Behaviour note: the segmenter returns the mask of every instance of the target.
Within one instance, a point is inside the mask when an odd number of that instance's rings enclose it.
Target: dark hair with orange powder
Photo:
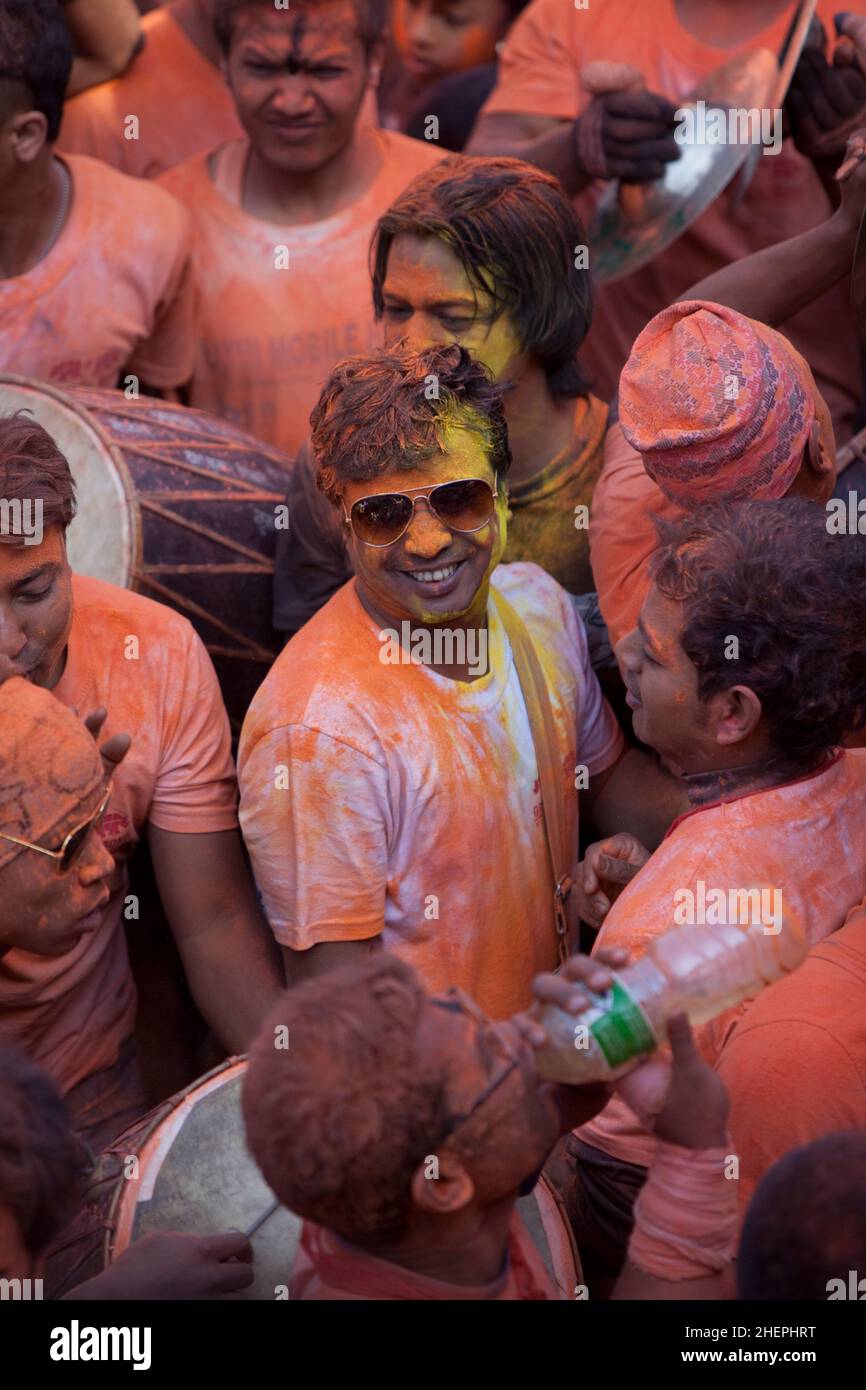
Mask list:
[[[678,524],[658,523],[663,548],[654,555],[650,572],[660,592],[684,605],[684,625],[679,642],[698,672],[698,696],[704,701],[735,685],[745,685],[760,698],[763,716],[776,750],[805,772],[818,765],[843,738],[866,721],[866,537],[828,535],[826,510],[805,499],[787,497],[776,501],[751,501],[710,507]],[[738,637],[738,660],[725,656],[731,635]]]
[[[214,32],[221,47],[226,55],[230,51],[237,15],[241,12],[257,6],[267,7],[274,11],[274,0],[216,0],[213,13]],[[352,0],[358,18],[358,32],[365,49],[369,51],[382,37],[388,17],[389,0]],[[292,0],[291,8],[286,12],[286,19],[294,18],[298,10],[308,6],[312,8],[318,3],[328,3],[328,0]]]
[[[60,129],[64,99],[73,63],[72,41],[57,0],[0,0],[0,122],[5,122],[12,114],[32,107],[46,116],[48,124],[48,143],[56,141]]]
[[[492,381],[488,371],[457,343],[413,353],[405,349],[383,350],[371,356],[347,358],[333,369],[311,414],[312,446],[318,466],[318,487],[337,505],[346,481],[366,481],[393,469],[412,469],[446,448],[445,432],[449,427],[466,429],[479,435],[497,479],[503,480],[512,462],[502,404],[504,389]]]
[[[394,1240],[404,1231],[411,1209],[411,1176],[450,1126],[443,1064],[421,1057],[416,1037],[426,996],[410,967],[382,951],[355,968],[330,972],[287,991],[271,1011],[255,1041],[243,1087],[242,1102],[248,1145],[269,1186],[286,1207],[358,1244]],[[275,1047],[276,1029],[288,1028],[289,1048]]]
[[[742,1300],[827,1301],[831,1280],[841,1279],[847,1295],[850,1270],[858,1270],[858,1280],[866,1267],[866,1135],[861,1131],[833,1133],[784,1154],[761,1178],[747,1210],[737,1262],[738,1295]]]
[[[42,501],[42,520],[44,529],[56,525],[66,529],[76,513],[75,486],[67,460],[46,430],[22,410],[10,415],[0,417],[0,499],[12,500],[17,498]],[[0,542],[19,544],[18,537],[4,535],[0,531]]]
[[[50,1075],[17,1050],[3,1047],[0,1051],[0,1205],[11,1210],[19,1227],[23,1244],[32,1258],[41,1255],[74,1211],[79,1197],[82,1177],[91,1165],[90,1155],[80,1138],[74,1133],[57,1086]]]
[[[472,286],[490,297],[496,315],[506,314],[525,350],[543,365],[551,394],[560,400],[584,395],[588,387],[576,358],[592,320],[592,298],[589,272],[575,267],[575,248],[587,244],[583,227],[556,178],[530,165],[512,158],[478,158],[455,154],[415,178],[378,221],[371,248],[374,313],[381,319],[385,310],[383,289],[391,247],[396,236],[435,237],[446,244],[459,261]]]

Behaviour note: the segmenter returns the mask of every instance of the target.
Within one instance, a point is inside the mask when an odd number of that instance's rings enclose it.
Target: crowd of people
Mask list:
[[[237,1124],[273,1197],[303,1222],[281,1284],[295,1300],[819,1299],[866,1264],[866,511],[864,367],[866,328],[848,294],[866,202],[866,4],[818,8],[784,100],[784,136],[646,264],[611,282],[594,275],[591,226],[607,189],[656,183],[682,155],[676,111],[722,65],[786,44],[792,0],[528,0],[172,0],[164,6],[80,0],[0,0],[0,1286],[44,1276],[50,1293],[101,1153],[135,1152],[129,1129],[212,1062],[247,1057]],[[69,545],[90,526],[89,483],[61,405],[112,411],[132,399],[209,413],[285,459],[284,493],[272,530],[274,657],[233,741],[207,617],[74,569]],[[718,895],[778,894],[780,959],[806,958],[757,997],[692,1026],[680,1001],[649,1041],[583,1084],[544,1079],[555,1008],[579,1025],[592,1000],[616,998],[619,973],[680,924],[677,903]],[[217,1228],[167,1226],[61,1286],[65,1299],[236,1298],[255,1278],[255,1234]],[[522,1201],[543,1182],[572,1259],[567,1283]],[[139,945],[165,923],[189,994],[181,996],[163,955],[142,970]],[[32,409],[4,406],[5,383],[32,386]],[[189,1050],[177,1011],[201,1022],[205,1046]]]

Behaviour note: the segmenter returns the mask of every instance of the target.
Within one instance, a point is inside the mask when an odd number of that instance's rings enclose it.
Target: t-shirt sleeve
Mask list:
[[[278,943],[301,951],[324,941],[367,940],[382,933],[386,900],[388,815],[386,770],[356,747],[299,724],[272,730],[240,751],[241,826],[266,914]]]
[[[648,563],[658,543],[651,506],[661,498],[659,490],[648,481],[640,456],[627,441],[618,422],[608,429],[604,445],[604,467],[592,498],[589,533],[591,566],[602,612],[613,649],[633,629],[650,585]]]
[[[148,817],[150,823],[159,829],[180,833],[215,833],[237,828],[237,786],[231,750],[230,728],[215,670],[199,636],[185,622],[176,643],[171,641],[164,679],[163,703],[165,727],[158,774]]]
[[[715,1066],[725,1083],[731,1100],[730,1127],[739,1161],[738,1201],[741,1215],[764,1171],[789,1150],[835,1131],[863,1128],[866,1099],[863,1081],[854,1060],[832,1034],[818,1025],[793,1019],[782,1019],[752,1027],[741,1025],[732,1035]]]
[[[586,766],[590,777],[604,771],[617,761],[625,746],[623,734],[610,706],[604,697],[597,677],[591,663],[585,629],[582,620],[575,615],[580,667],[580,686],[582,693],[580,706],[577,750],[579,763]]]
[[[275,560],[273,625],[280,632],[296,632],[352,575],[353,571],[343,539],[337,511],[317,486],[315,461],[309,443],[305,440],[295,460],[288,491],[289,528],[279,533]]]
[[[562,0],[535,0],[518,18],[510,30],[500,57],[498,83],[481,113],[525,113],[567,120],[575,119],[585,102],[581,97],[579,82],[579,65],[572,47],[573,15],[570,5]]]
[[[173,249],[161,282],[155,286],[156,303],[153,313],[153,325],[148,337],[136,347],[128,368],[148,385],[160,390],[176,389],[184,385],[192,376],[195,362],[196,344],[196,293],[193,259],[193,234],[187,214],[176,203],[165,218],[166,244]]]

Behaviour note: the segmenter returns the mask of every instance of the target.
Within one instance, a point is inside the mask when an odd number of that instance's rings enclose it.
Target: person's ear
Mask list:
[[[469,1205],[475,1194],[474,1182],[458,1157],[445,1148],[429,1156],[416,1168],[411,1181],[411,1191],[415,1205],[427,1213],[434,1215],[447,1215],[456,1213]]]
[[[726,747],[742,742],[752,734],[760,722],[762,711],[761,699],[747,686],[734,686],[710,699],[710,719],[716,742]]]
[[[47,143],[48,129],[47,117],[40,111],[27,111],[15,116],[10,124],[9,139],[13,155],[22,164],[33,163]]]
[[[820,422],[816,418],[813,422],[805,450],[805,460],[812,473],[822,477],[834,470],[835,466],[835,459],[828,450],[825,435]]]

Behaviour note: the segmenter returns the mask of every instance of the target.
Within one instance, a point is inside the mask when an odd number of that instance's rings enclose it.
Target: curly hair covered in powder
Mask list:
[[[311,414],[312,446],[318,466],[317,485],[334,504],[338,504],[346,481],[368,481],[383,473],[400,469],[414,469],[447,448],[446,433],[457,428],[478,435],[497,480],[503,479],[512,463],[503,408],[504,387],[494,383],[485,367],[473,360],[465,349],[453,343],[416,352],[401,348],[346,359],[333,369]]]
[[[445,1132],[449,1117],[442,1063],[422,1055],[415,1040],[426,995],[408,966],[383,952],[366,961],[360,969],[334,971],[289,990],[272,1009],[254,1044],[243,1090],[243,1109],[248,1144],[270,1187],[286,1207],[358,1244],[396,1239],[405,1228],[411,1207],[411,1175]],[[288,1047],[275,1045],[280,1028],[288,1029]]]
[[[808,500],[790,497],[775,501],[753,501],[713,506],[678,524],[658,523],[662,546],[651,562],[652,578],[662,594],[683,604],[685,621],[679,641],[698,674],[698,693],[702,702],[735,685],[747,686],[760,698],[763,717],[776,750],[805,771],[817,765],[846,735],[866,723],[866,543],[866,536],[828,534],[826,511]],[[731,636],[738,638],[737,659],[727,656]]]

